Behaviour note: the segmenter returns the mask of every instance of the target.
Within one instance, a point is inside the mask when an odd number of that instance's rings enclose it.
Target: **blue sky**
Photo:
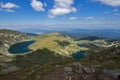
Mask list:
[[[59,28],[56,26],[63,27],[67,27],[67,28],[71,27],[88,28],[120,28],[120,0],[0,0],[0,28],[8,28],[13,29],[11,28],[18,29],[35,28],[36,25],[36,28],[47,27],[52,28]]]

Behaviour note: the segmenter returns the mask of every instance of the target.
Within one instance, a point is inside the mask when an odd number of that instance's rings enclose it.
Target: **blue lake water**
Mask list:
[[[105,44],[102,42],[92,42],[95,44]]]
[[[80,51],[75,53],[74,54],[73,52],[72,57],[76,59],[80,59],[85,57],[85,51]]]
[[[27,41],[19,43],[14,44],[11,46],[10,47],[8,50],[8,52],[10,52],[12,54],[18,54],[25,53],[31,51],[28,47],[30,47],[28,46],[32,44],[36,41],[33,40],[31,41]]]
[[[80,47],[88,47],[88,45],[86,44],[76,44]]]

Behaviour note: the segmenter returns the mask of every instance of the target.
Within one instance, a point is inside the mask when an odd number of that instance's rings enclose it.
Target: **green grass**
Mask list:
[[[14,61],[8,62],[15,65],[21,68],[21,70],[11,73],[10,73],[7,75],[2,75],[1,78],[2,80],[6,80],[11,78],[12,80],[12,77],[16,76],[21,78],[21,80],[33,80],[37,77],[35,76],[40,76],[39,79],[39,80],[43,80],[44,76],[50,74],[57,69],[62,67],[63,68],[73,63],[74,62],[79,62],[85,66],[101,65],[100,66],[99,68],[102,69],[108,68],[111,69],[120,69],[120,59],[119,55],[115,55],[108,57],[110,55],[109,52],[111,52],[115,50],[115,49],[119,49],[120,51],[120,47],[116,48],[112,48],[104,50],[99,52],[97,52],[93,51],[98,48],[98,47],[92,44],[88,41],[87,40],[75,41],[71,38],[67,36],[59,34],[60,33],[53,33],[49,34],[45,34],[40,36],[36,36],[31,38],[32,40],[36,40],[36,42],[30,46],[28,47],[33,50],[32,52],[21,55],[16,55],[13,60]],[[73,59],[70,55],[80,50],[84,50],[88,51],[88,56],[80,60]],[[83,47],[79,47],[78,48],[77,43],[82,43],[89,44],[90,49],[88,48]],[[91,50],[91,51],[88,50],[92,49]],[[30,73],[32,74],[27,74]]]
[[[120,69],[120,56],[116,54],[117,55],[111,55],[110,52],[112,52],[116,49],[120,50],[120,47],[115,48],[117,47],[112,47],[114,48],[110,48],[99,52],[90,54],[86,59],[81,60],[81,62],[85,65],[100,65],[100,68],[105,69],[105,68],[110,69]]]
[[[54,51],[59,54],[66,56],[67,54],[67,56],[71,54],[80,50],[80,49],[75,43],[72,38],[64,36],[58,33],[50,33],[52,34],[47,34],[32,38],[36,40],[36,42],[30,46],[28,47],[33,50],[34,50],[34,51],[38,49],[42,49],[46,48],[52,51]]]

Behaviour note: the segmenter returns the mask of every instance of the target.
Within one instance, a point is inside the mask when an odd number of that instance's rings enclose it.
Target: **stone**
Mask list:
[[[82,67],[82,66],[79,62],[75,62],[72,64],[78,67]]]
[[[83,71],[85,71],[85,73],[92,74],[91,69],[88,67],[83,67]]]
[[[120,70],[108,70],[104,69],[103,72],[104,73],[105,73],[115,78],[116,79],[120,80]]]
[[[91,71],[91,72],[95,73],[95,71],[96,71],[94,67],[90,67]]]
[[[79,62],[75,62],[70,66],[72,67],[65,67],[64,70],[64,80],[120,80],[120,70],[106,70],[108,69],[103,70],[103,73],[101,70],[97,70],[99,69],[93,66],[90,67],[81,65]]]
[[[1,70],[2,75],[3,74],[5,74],[19,70],[19,68],[15,66],[11,66],[9,67]]]
[[[70,67],[65,67],[64,70],[66,72],[72,72],[72,68]]]

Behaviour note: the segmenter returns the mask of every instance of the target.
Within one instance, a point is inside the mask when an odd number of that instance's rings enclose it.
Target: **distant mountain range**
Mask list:
[[[78,37],[82,38],[92,36],[99,38],[113,39],[120,39],[120,30],[83,30],[79,29],[77,30],[66,31],[62,32],[73,37],[77,37],[78,39]]]
[[[37,29],[33,30],[30,30],[30,34],[31,32],[34,33],[46,33],[57,32],[68,35],[73,37],[77,37],[78,39],[78,37],[82,38],[92,36],[100,38],[113,39],[120,39],[120,29],[93,29],[95,30],[87,29],[75,29],[71,28],[73,29],[39,29],[35,30]]]

